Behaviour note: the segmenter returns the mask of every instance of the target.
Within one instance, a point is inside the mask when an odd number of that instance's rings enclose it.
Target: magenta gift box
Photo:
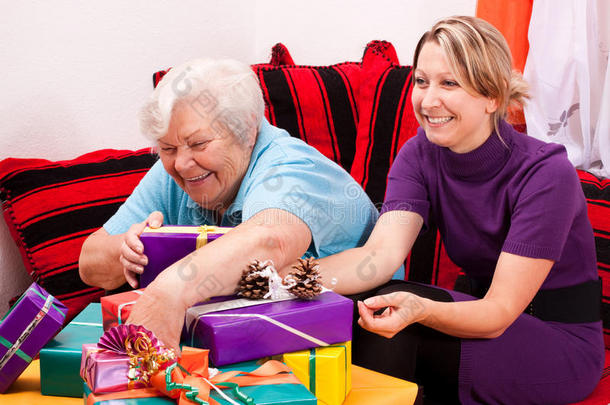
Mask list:
[[[144,232],[140,235],[140,239],[144,246],[144,253],[148,259],[148,265],[144,267],[144,271],[140,276],[139,287],[143,288],[150,284],[163,270],[202,246],[216,239],[232,229],[227,227],[208,226],[204,225],[202,226],[163,226],[159,228],[145,228]]]
[[[250,306],[235,308],[240,303],[248,301],[243,299],[206,303],[190,308],[187,312],[187,343],[191,346],[210,349],[210,360],[216,366],[224,365],[352,340],[353,301],[331,291],[327,291],[310,300],[295,299],[261,303],[261,301],[250,301]]]
[[[25,369],[46,343],[61,329],[68,309],[59,301],[34,282],[11,308],[0,322],[0,393],[4,393]]]

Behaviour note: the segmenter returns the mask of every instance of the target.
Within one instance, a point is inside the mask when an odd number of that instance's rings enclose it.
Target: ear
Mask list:
[[[491,114],[492,114],[497,111],[498,107],[498,100],[496,99],[488,98],[486,106],[486,113]]]

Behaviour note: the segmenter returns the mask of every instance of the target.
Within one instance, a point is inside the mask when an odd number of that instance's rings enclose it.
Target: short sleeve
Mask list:
[[[242,220],[245,221],[264,209],[273,208],[285,210],[299,218],[309,227],[312,235],[313,246],[308,250],[319,258],[361,245],[366,241],[378,217],[377,210],[360,186],[342,169],[334,163],[315,152],[300,150],[301,146],[289,145],[288,149],[282,145],[274,144],[271,148],[282,148],[285,153],[265,152],[275,157],[272,161],[258,161],[256,172],[249,181],[242,206]],[[310,148],[304,144],[302,148]]]
[[[117,211],[103,226],[106,231],[111,235],[120,234],[126,232],[131,225],[144,221],[152,211],[158,211],[162,212],[165,221],[168,217],[168,213],[162,198],[163,191],[168,187],[165,184],[167,175],[160,160],[158,160],[141,180],[132,193],[120,207]]]
[[[423,217],[425,226],[427,227],[430,206],[429,197],[420,160],[424,153],[421,149],[418,138],[423,135],[418,135],[405,143],[393,163],[388,176],[388,180],[385,198],[381,213],[396,210],[401,210],[414,212]]]
[[[541,258],[558,261],[562,254],[565,244],[578,212],[585,203],[584,196],[575,169],[568,160],[563,150],[540,162],[528,173],[518,194],[510,218],[510,227],[501,251],[527,257]]]

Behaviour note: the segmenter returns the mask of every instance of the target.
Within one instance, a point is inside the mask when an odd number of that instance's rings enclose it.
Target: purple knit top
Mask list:
[[[495,131],[480,147],[468,153],[458,154],[429,142],[422,128],[403,146],[395,160],[389,174],[386,196],[382,212],[399,209],[416,212],[423,217],[426,227],[430,216],[438,226],[449,257],[471,277],[483,280],[491,279],[501,251],[527,257],[551,259],[555,263],[541,289],[558,288],[598,279],[593,231],[587,215],[586,203],[575,169],[569,161],[564,147],[557,144],[548,144],[515,131],[510,125],[503,121],[499,125],[500,138]]]

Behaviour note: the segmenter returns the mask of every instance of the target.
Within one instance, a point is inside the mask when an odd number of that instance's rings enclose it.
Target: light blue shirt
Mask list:
[[[311,230],[312,242],[306,254],[316,257],[324,257],[351,248],[364,245],[378,217],[378,211],[360,186],[345,170],[299,139],[292,137],[284,130],[274,127],[264,120],[261,126],[249,165],[233,204],[227,209],[219,224],[215,223],[213,214],[195,203],[164,169],[159,160],[143,178],[132,194],[113,216],[104,225],[105,230],[112,235],[126,232],[132,224],[144,221],[152,211],[159,211],[163,213],[165,225],[205,225],[236,226],[264,209],[273,208],[285,210],[300,218]],[[375,270],[363,262],[361,276],[365,277]]]

